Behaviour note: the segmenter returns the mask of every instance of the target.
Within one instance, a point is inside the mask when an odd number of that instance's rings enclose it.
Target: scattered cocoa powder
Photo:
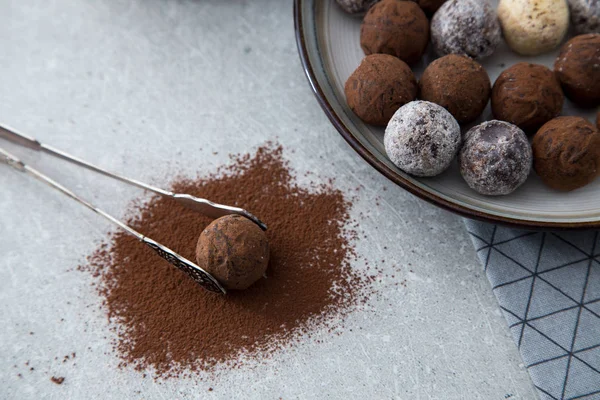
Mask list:
[[[65,378],[63,377],[57,377],[53,376],[49,379],[54,383],[60,385],[64,382]]]
[[[240,366],[241,355],[267,357],[275,350],[290,344],[316,327],[338,327],[340,319],[357,305],[366,300],[368,280],[352,271],[349,262],[357,257],[351,245],[358,235],[348,227],[351,203],[331,183],[308,189],[298,186],[282,154],[282,148],[269,144],[260,148],[254,156],[246,155],[233,158],[233,164],[206,178],[176,180],[171,187],[174,192],[185,193],[248,209],[268,225],[267,235],[271,250],[267,276],[245,291],[231,291],[226,295],[207,292],[129,235],[118,231],[112,235],[108,246],[102,246],[90,257],[88,269],[100,280],[99,288],[112,328],[118,336],[115,349],[123,361],[121,366],[132,366],[138,370],[152,370],[157,377],[177,376],[199,370],[213,371],[216,365]],[[133,228],[166,245],[189,259],[193,259],[198,236],[212,220],[163,198],[155,198],[132,209],[128,222]]]

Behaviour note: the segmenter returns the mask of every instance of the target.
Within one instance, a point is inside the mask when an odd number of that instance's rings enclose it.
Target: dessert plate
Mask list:
[[[531,229],[579,229],[600,228],[600,178],[583,188],[567,193],[559,192],[546,187],[533,171],[527,182],[511,195],[500,197],[491,197],[480,195],[469,188],[460,175],[456,161],[446,172],[434,178],[420,178],[411,176],[401,171],[387,158],[383,144],[384,129],[364,124],[347,106],[344,93],[344,83],[360,62],[364,56],[359,39],[361,18],[347,14],[339,8],[334,0],[295,0],[294,13],[297,45],[307,78],[321,106],[335,127],[349,144],[368,162],[389,179],[410,192],[432,203],[468,218]],[[524,61],[541,64],[552,67],[559,49],[545,55],[534,57],[517,56],[503,42],[493,55],[481,61],[493,82],[504,69],[518,62]],[[586,117],[595,124],[595,110],[583,110],[566,101],[561,115],[574,115]],[[435,57],[430,48],[420,63],[412,67],[418,79],[425,68]],[[465,130],[476,124],[493,118],[489,104],[482,116],[472,124],[462,128]]]

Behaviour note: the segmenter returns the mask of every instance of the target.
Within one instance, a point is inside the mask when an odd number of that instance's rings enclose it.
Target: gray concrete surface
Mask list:
[[[336,399],[535,399],[535,394],[459,218],[423,202],[394,186],[363,162],[338,135],[320,109],[307,84],[296,51],[290,1],[152,0],[1,0],[0,5],[0,121],[102,165],[152,183],[165,184],[177,173],[195,174],[213,170],[232,153],[250,151],[268,140],[277,140],[285,146],[285,155],[299,172],[314,171],[324,179],[335,176],[341,189],[365,185],[352,214],[366,213],[360,228],[367,237],[356,244],[359,252],[372,262],[386,258],[385,271],[396,275],[378,284],[378,294],[366,310],[351,314],[340,337],[317,331],[312,339],[274,355],[264,363],[233,371],[222,370],[216,378],[200,374],[192,378],[155,382],[129,369],[119,370],[109,342],[112,337],[88,275],[74,270],[112,227],[101,218],[28,177],[0,165],[0,399],[172,399],[177,398]],[[1,143],[114,214],[122,216],[130,200],[141,195],[139,191],[49,158]],[[52,375],[67,377],[61,387],[50,382]],[[62,363],[63,356],[76,351],[77,359]],[[406,287],[393,284],[406,279]]]

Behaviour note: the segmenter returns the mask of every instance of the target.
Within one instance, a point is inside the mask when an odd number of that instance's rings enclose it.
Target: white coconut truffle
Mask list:
[[[433,47],[439,57],[449,54],[463,54],[475,59],[481,59],[490,55],[494,52],[501,39],[501,29],[496,13],[489,0],[450,0],[445,2],[433,16],[430,29]]]
[[[600,33],[600,0],[567,0],[570,8],[571,18],[575,30],[578,34],[595,33]]]
[[[567,32],[569,24],[569,10],[566,0],[500,0],[497,12],[501,24],[504,37],[510,48],[517,53],[523,55],[538,55],[549,51],[558,47]]]
[[[506,195],[511,193],[524,183],[529,175],[532,167],[533,159],[531,146],[524,132],[515,125],[503,121],[494,120],[485,122],[470,129],[465,136],[465,141],[458,158],[461,174],[467,183],[469,187],[481,194],[488,195]]]
[[[385,131],[384,144],[387,155],[396,166],[407,173],[418,176],[428,177],[437,175],[446,170],[458,152],[461,142],[461,133],[459,124],[447,110],[436,104],[425,101],[413,101],[398,109],[389,122]]]

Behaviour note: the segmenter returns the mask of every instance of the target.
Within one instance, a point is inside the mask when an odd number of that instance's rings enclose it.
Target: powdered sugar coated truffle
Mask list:
[[[449,0],[443,4],[433,17],[431,23],[431,33],[432,43],[436,52],[440,56],[451,54],[463,54],[475,59],[480,59],[491,55],[499,44],[501,37],[501,30],[496,12],[488,0]]]
[[[336,0],[339,6],[345,11],[351,14],[359,15],[363,14],[373,5],[380,0]]]
[[[600,0],[568,0],[571,16],[571,20],[573,23],[575,31],[580,34],[591,33],[600,33]]]
[[[439,105],[425,101],[413,101],[398,109],[386,127],[384,139],[384,144],[386,152],[391,161],[400,169],[412,175],[427,177],[437,175],[447,169],[459,150],[461,142],[461,134],[459,124],[449,112]]]
[[[461,174],[469,186],[479,193],[486,195],[505,195],[512,192],[525,182],[531,170],[533,160],[531,147],[525,134],[519,127],[503,121],[492,120],[473,127],[465,134],[465,141],[459,155],[459,162]]]

